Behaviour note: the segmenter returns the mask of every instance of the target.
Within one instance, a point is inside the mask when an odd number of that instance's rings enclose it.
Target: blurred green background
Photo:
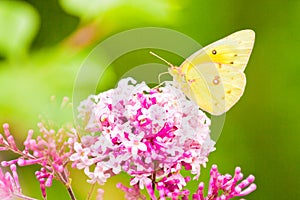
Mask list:
[[[134,1],[108,0],[51,0],[45,1],[35,0],[19,1],[1,0],[0,8],[0,123],[8,122],[19,144],[26,138],[26,133],[29,128],[36,128],[39,114],[49,111],[61,118],[59,110],[49,109],[50,96],[55,95],[58,100],[65,96],[72,97],[73,84],[81,64],[89,53],[97,44],[115,33],[135,27],[154,26],[170,28],[188,35],[203,45],[208,44],[238,30],[249,28],[256,32],[256,42],[250,61],[246,70],[247,86],[243,97],[236,106],[227,113],[224,129],[216,145],[217,150],[210,155],[207,169],[203,169],[201,178],[207,185],[209,168],[215,162],[222,173],[233,173],[235,166],[241,166],[245,176],[251,173],[255,175],[258,189],[246,199],[299,199],[300,193],[300,150],[299,146],[300,134],[300,104],[299,84],[300,65],[297,61],[300,42],[300,1],[258,1],[218,0],[214,1],[192,0],[185,1],[173,0]],[[24,193],[40,199],[39,186],[33,174],[35,167],[18,168]],[[122,175],[112,178],[105,186],[105,199],[123,199],[123,193],[115,188],[116,183],[123,180],[128,182],[128,177]],[[84,199],[90,187],[86,182],[82,172],[74,174],[72,183],[78,199]],[[113,87],[124,70],[110,70],[102,82],[99,91]],[[56,182],[53,187],[47,190],[49,199],[68,199],[68,195],[63,186]],[[125,60],[130,67],[136,64],[135,56],[130,56]],[[166,58],[178,66],[183,60]],[[145,59],[160,62],[147,55]],[[8,157],[0,153],[1,160]],[[191,188],[196,189],[194,184]]]

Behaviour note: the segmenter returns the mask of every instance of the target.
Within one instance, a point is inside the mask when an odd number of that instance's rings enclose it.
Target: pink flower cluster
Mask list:
[[[252,182],[254,182],[254,177],[253,175],[249,175],[246,179],[242,180],[243,179],[243,175],[241,172],[241,168],[237,167],[236,166],[234,177],[228,174],[222,175],[218,172],[217,167],[216,165],[213,165],[211,169],[210,176],[211,176],[208,190],[208,194],[205,198],[203,193],[204,187],[204,183],[200,183],[197,191],[193,196],[193,200],[208,200],[212,199],[217,200],[226,200],[230,199],[234,197],[246,196],[247,195],[255,190],[256,190],[256,185]]]
[[[73,149],[74,143],[77,139],[76,129],[72,128],[59,128],[57,131],[51,128],[47,128],[43,123],[39,123],[40,132],[43,136],[38,136],[36,140],[32,138],[33,134],[33,130],[28,130],[28,135],[24,143],[24,149],[20,150],[16,145],[15,141],[13,137],[10,133],[8,124],[3,124],[4,134],[6,138],[5,140],[0,133],[0,145],[1,151],[9,150],[19,155],[18,159],[14,159],[9,161],[2,161],[0,166],[5,167],[9,166],[15,170],[17,164],[20,166],[24,166],[37,164],[41,166],[40,170],[36,171],[35,175],[39,182],[43,197],[46,198],[46,187],[50,187],[52,185],[53,177],[61,181],[65,184],[69,184],[69,173],[65,165],[69,162],[69,157],[74,153]]]
[[[155,180],[168,176],[165,181],[170,181],[175,175],[169,176],[176,173],[180,177],[179,172],[183,167],[195,175],[194,179],[198,178],[200,174],[200,166],[205,164],[208,160],[207,156],[214,148],[215,142],[210,139],[210,121],[204,113],[200,111],[195,103],[186,99],[185,95],[178,89],[169,84],[162,87],[150,89],[145,83],[137,84],[131,77],[120,81],[117,88],[96,95],[92,95],[82,102],[79,108],[80,117],[83,121],[88,134],[82,137],[81,143],[76,143],[74,148],[76,152],[69,158],[74,161],[73,165],[80,169],[84,169],[86,175],[90,178],[89,182],[103,184],[111,176],[124,171],[133,177],[130,183],[132,185],[139,184],[140,188],[156,182]],[[177,185],[181,188],[185,186],[186,182],[183,177]],[[90,166],[97,165],[92,173],[90,170]]]
[[[205,167],[208,160],[208,156],[214,149],[215,142],[210,137],[210,120],[198,107],[194,102],[187,99],[182,91],[173,86],[172,82],[168,82],[162,87],[150,88],[144,83],[137,84],[131,77],[120,81],[117,88],[95,95],[90,96],[79,105],[79,117],[82,121],[84,129],[79,137],[76,129],[69,125],[57,129],[53,124],[47,125],[43,123],[38,124],[40,136],[33,140],[33,130],[29,130],[22,150],[18,148],[13,137],[10,132],[8,124],[3,124],[4,134],[0,134],[0,151],[11,151],[19,156],[15,159],[1,162],[0,179],[0,198],[7,200],[18,198],[30,200],[34,199],[22,194],[18,178],[16,166],[40,165],[40,169],[34,173],[40,184],[43,198],[47,199],[46,188],[51,186],[54,178],[65,184],[72,200],[76,199],[70,184],[70,175],[66,165],[72,160],[72,166],[84,170],[90,184],[96,183],[103,185],[110,177],[118,174],[123,171],[131,176],[130,188],[120,183],[116,186],[125,192],[125,198],[129,200],[148,199],[140,190],[146,189],[151,200],[180,199],[188,200],[190,196],[193,200],[225,200],[246,195],[257,189],[252,175],[243,180],[243,176],[240,168],[236,168],[234,176],[220,174],[214,164],[210,173],[211,177],[207,195],[204,195],[204,183],[200,183],[196,192],[192,194],[186,187],[192,178],[188,176],[184,177],[181,173],[182,169],[190,171],[194,180],[199,178],[201,165]],[[98,188],[96,200],[102,200],[104,191]],[[10,167],[11,173],[1,171],[6,167]]]
[[[207,195],[204,195],[204,183],[202,182],[200,183],[196,192],[191,195],[193,200],[227,200],[236,197],[240,197],[248,195],[256,189],[256,185],[254,183],[254,175],[249,175],[246,179],[242,180],[243,176],[239,167],[236,168],[235,173],[233,178],[230,174],[221,175],[218,171],[216,165],[213,165],[210,174],[211,176]],[[186,183],[190,181],[189,177],[184,178],[180,175],[176,174],[164,178],[156,184],[159,195],[156,198],[153,187],[151,185],[147,185],[146,188],[152,200],[164,200],[168,198],[174,200],[181,199],[186,200],[190,199],[190,191],[186,189],[181,190],[182,183]],[[146,199],[146,197],[140,193],[140,188],[135,184],[132,188],[119,184],[116,186],[125,192],[125,198],[128,200]]]
[[[3,200],[10,200],[18,198],[20,199],[35,200],[32,198],[28,197],[23,194],[22,195],[21,187],[20,187],[18,175],[16,170],[16,166],[15,164],[11,164],[10,167],[12,174],[8,172],[5,173],[5,175],[0,167],[0,199]]]

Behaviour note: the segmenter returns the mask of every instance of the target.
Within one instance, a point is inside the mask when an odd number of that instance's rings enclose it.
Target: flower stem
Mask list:
[[[60,180],[66,187],[68,192],[71,199],[72,200],[76,200],[76,198],[74,193],[72,189],[70,181],[66,174],[67,174],[66,172],[66,168],[62,173],[57,173]]]
[[[95,187],[95,185],[94,183],[91,187],[91,188],[88,193],[88,195],[86,199],[86,200],[90,200]]]
[[[74,200],[76,200],[76,198],[72,189],[72,187],[68,186],[67,185],[67,189],[71,199]]]
[[[15,196],[21,199],[28,200],[38,200],[34,198],[33,198],[20,194],[14,194]]]
[[[151,178],[152,180],[152,187],[153,191],[155,191],[156,177],[156,171],[154,171]]]

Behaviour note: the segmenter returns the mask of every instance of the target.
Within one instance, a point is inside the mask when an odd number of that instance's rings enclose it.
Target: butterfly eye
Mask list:
[[[214,48],[214,50],[212,50],[212,54],[215,55],[217,54],[217,52]]]

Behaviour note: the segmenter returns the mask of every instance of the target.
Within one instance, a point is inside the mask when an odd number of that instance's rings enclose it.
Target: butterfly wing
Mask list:
[[[189,91],[185,92],[188,97],[192,99],[204,110],[214,115],[220,115],[227,111],[239,100],[243,93],[246,83],[245,73],[243,73],[248,61],[253,47],[255,35],[254,31],[250,30],[243,30],[232,34],[207,46],[190,56],[180,67],[181,74],[185,75],[185,81],[189,86]]]
[[[222,69],[218,69],[218,64],[214,63],[204,63],[191,68],[186,75],[186,79],[189,86],[188,92],[185,92],[188,97],[197,103],[200,108],[214,115],[220,115],[229,110],[239,99],[243,94],[246,82],[245,73],[238,71],[232,70],[232,66],[224,65]]]

